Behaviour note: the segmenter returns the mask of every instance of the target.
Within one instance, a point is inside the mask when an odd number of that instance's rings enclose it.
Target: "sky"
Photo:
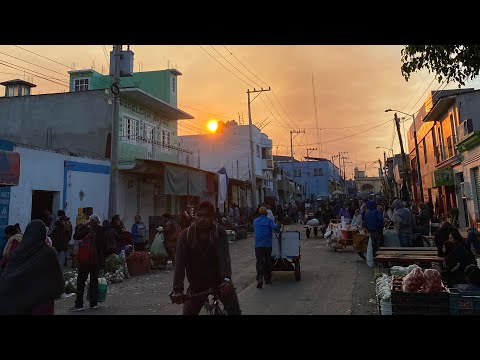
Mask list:
[[[294,135],[294,155],[299,160],[307,155],[307,149],[318,148],[310,151],[310,155],[328,158],[340,152],[347,152],[347,177],[352,177],[355,165],[371,176],[378,174],[378,159],[383,160],[383,150],[375,147],[393,148],[396,154],[400,151],[398,138],[394,132],[393,113],[384,113],[387,108],[396,109],[410,114],[416,112],[426,98],[427,91],[435,91],[441,87],[432,74],[424,71],[413,74],[408,83],[401,74],[401,46],[373,45],[338,46],[210,45],[130,45],[135,57],[134,71],[150,71],[176,67],[183,75],[178,77],[178,107],[193,115],[195,120],[179,121],[179,135],[206,133],[206,125],[210,119],[239,121],[239,113],[243,114],[243,123],[248,124],[247,90],[271,87],[271,91],[263,93],[250,104],[253,124],[264,124],[263,130],[273,141],[273,155],[290,155],[290,130],[306,131]],[[0,45],[0,81],[23,78],[37,84],[33,94],[67,91],[68,70],[91,68],[104,73],[108,72],[107,57],[112,45],[99,45],[84,46],[52,45]],[[402,125],[402,137],[406,134],[411,123],[408,119]],[[316,121],[312,81],[312,75],[314,80],[317,116]],[[478,78],[465,86],[477,88]],[[456,84],[448,84],[445,89],[457,88]],[[321,129],[317,138],[316,122]],[[37,74],[29,74],[25,72],[34,70]]]

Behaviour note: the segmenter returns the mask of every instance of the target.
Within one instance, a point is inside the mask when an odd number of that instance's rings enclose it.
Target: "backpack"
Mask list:
[[[88,233],[79,243],[78,247],[77,258],[78,263],[82,265],[94,265],[98,263],[98,256],[96,247],[95,242],[95,234]]]

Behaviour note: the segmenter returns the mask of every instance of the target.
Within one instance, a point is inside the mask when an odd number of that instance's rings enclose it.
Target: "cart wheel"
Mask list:
[[[300,261],[300,259],[296,259],[295,262],[295,279],[296,281],[300,281],[301,279]]]
[[[357,252],[357,253],[362,259],[366,260],[366,252],[360,251]]]
[[[311,232],[310,228],[306,228],[306,237],[309,238],[310,236],[310,232]]]

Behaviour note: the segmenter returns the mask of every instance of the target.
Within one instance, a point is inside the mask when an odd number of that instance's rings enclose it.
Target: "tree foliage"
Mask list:
[[[457,82],[459,86],[464,85],[468,80],[472,80],[479,74],[480,68],[480,45],[407,45],[401,50],[402,62],[401,72],[407,82],[413,72],[419,71],[425,68],[430,72],[434,72],[438,81]]]

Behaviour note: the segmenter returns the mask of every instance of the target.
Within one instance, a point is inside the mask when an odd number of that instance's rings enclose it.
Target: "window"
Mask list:
[[[257,157],[260,157],[260,147],[257,143],[256,147],[256,151]]]
[[[169,148],[171,143],[170,144],[171,136],[170,138],[171,134],[170,131],[164,130],[162,130],[162,147],[167,148]]]
[[[7,89],[7,95],[5,96],[9,97],[12,97],[14,93],[14,89],[13,86],[8,86]]]
[[[80,91],[84,91],[89,90],[89,78],[81,78],[79,79],[75,79],[74,82],[74,90],[75,92]]]
[[[301,175],[301,169],[294,169],[294,176],[296,177],[300,177]]]
[[[262,149],[262,159],[272,159],[272,148],[268,148],[264,147]]]
[[[323,176],[323,168],[315,168],[314,171],[314,176]]]
[[[135,141],[138,139],[139,135],[139,120],[133,119],[126,116],[125,116],[123,120],[123,124],[122,137],[123,140],[131,140]]]
[[[172,93],[175,93],[176,89],[176,77],[174,76],[172,76]]]

